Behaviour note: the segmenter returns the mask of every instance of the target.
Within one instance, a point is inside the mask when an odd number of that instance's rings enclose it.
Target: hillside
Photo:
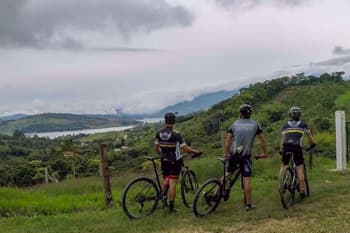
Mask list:
[[[70,180],[57,184],[43,185],[29,189],[21,190],[13,188],[0,188],[0,195],[7,198],[0,199],[0,227],[3,232],[18,233],[22,232],[31,233],[58,233],[62,232],[71,233],[85,232],[94,233],[106,232],[117,233],[130,232],[128,233],[178,232],[182,233],[195,232],[207,233],[212,232],[257,232],[261,233],[282,232],[290,233],[295,232],[348,232],[350,224],[346,217],[350,211],[349,172],[334,172],[330,170],[336,166],[333,160],[316,157],[314,169],[308,171],[311,189],[311,196],[302,202],[298,201],[289,211],[282,208],[277,191],[277,175],[279,167],[279,157],[254,162],[255,172],[252,182],[254,203],[259,207],[255,210],[248,212],[244,210],[242,202],[243,194],[238,185],[233,191],[231,197],[227,202],[222,202],[216,211],[209,216],[202,218],[195,217],[190,209],[185,208],[181,203],[179,194],[176,204],[180,210],[179,214],[171,215],[159,207],[154,214],[143,219],[131,221],[126,216],[119,205],[122,191],[126,184],[134,177],[140,176],[140,174],[122,173],[112,178],[112,190],[114,201],[113,207],[108,210],[104,209],[102,181],[101,177]],[[214,156],[209,156],[204,158],[188,161],[189,166],[198,174],[202,181],[210,177],[219,177],[221,169]]]
[[[190,101],[185,101],[172,105],[160,110],[158,114],[156,115],[162,116],[167,112],[176,112],[180,115],[184,115],[195,112],[205,110],[222,101],[229,98],[238,93],[238,91],[236,90],[224,91],[225,90],[216,92],[213,93],[203,94],[197,97]]]
[[[48,113],[43,114],[34,115],[21,118],[13,120],[9,120],[0,122],[0,132],[3,134],[12,134],[14,131],[19,130],[25,133],[36,132],[42,132],[59,131],[72,130],[91,129],[109,127],[113,127],[137,123],[138,122],[123,121],[118,119],[112,115],[78,115],[70,114]]]

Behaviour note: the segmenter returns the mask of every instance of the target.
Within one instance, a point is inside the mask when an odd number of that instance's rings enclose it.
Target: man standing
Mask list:
[[[231,126],[228,131],[225,142],[224,153],[224,158],[229,160],[229,164],[227,170],[227,177],[235,170],[237,165],[239,164],[242,177],[243,181],[243,185],[245,201],[245,207],[247,211],[252,209],[256,207],[255,205],[252,205],[252,190],[251,186],[252,164],[251,155],[252,157],[252,148],[255,137],[258,136],[260,142],[262,153],[261,158],[267,158],[267,149],[264,135],[260,124],[255,121],[250,119],[252,111],[252,106],[247,104],[240,105],[240,119],[235,121]]]
[[[300,185],[300,196],[302,199],[306,197],[305,190],[304,165],[304,161],[302,149],[302,139],[304,134],[306,134],[309,140],[310,148],[314,147],[316,145],[310,130],[305,122],[300,119],[301,115],[301,111],[299,107],[292,106],[288,112],[291,119],[282,127],[281,134],[281,140],[280,149],[282,156],[282,161],[279,178],[284,172],[288,165],[291,158],[291,153],[295,157],[293,158],[296,165],[296,170]],[[280,192],[285,191],[280,188]]]
[[[161,155],[161,167],[164,180],[162,186],[162,191],[165,195],[168,191],[169,203],[169,208],[170,212],[174,212],[174,205],[176,193],[176,185],[181,169],[183,165],[183,159],[179,149],[183,149],[186,153],[197,154],[201,152],[193,149],[186,144],[181,135],[178,131],[174,130],[174,126],[176,119],[175,113],[170,112],[165,114],[164,118],[165,120],[165,127],[158,130],[155,136],[155,148],[157,153]]]

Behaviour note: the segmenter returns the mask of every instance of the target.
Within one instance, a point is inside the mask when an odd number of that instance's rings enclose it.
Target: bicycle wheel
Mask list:
[[[208,180],[197,190],[193,202],[193,211],[196,216],[201,217],[207,215],[215,210],[218,206],[221,200],[221,194],[222,184],[220,180],[213,178]]]
[[[122,199],[122,206],[125,213],[130,219],[134,219],[142,217],[147,216],[153,213],[156,208],[158,201],[159,192],[157,187],[153,180],[148,178],[144,177],[142,178],[137,178],[131,181],[125,188],[123,192]]]
[[[310,189],[307,176],[307,170],[305,164],[304,165],[304,172],[305,186],[306,190],[305,191],[306,197],[309,197],[310,195]]]
[[[193,199],[196,192],[198,188],[198,182],[197,178],[195,174],[192,170],[186,170],[183,174],[181,178],[181,194],[182,200],[185,206],[189,208],[192,207]]]
[[[293,174],[291,168],[288,167],[280,177],[279,190],[282,206],[286,209],[288,209],[294,203],[295,191],[295,187],[293,187]]]

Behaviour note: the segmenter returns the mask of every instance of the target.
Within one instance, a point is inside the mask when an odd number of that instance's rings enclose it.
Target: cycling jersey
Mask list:
[[[180,133],[170,127],[165,127],[157,131],[155,138],[155,145],[159,145],[161,157],[161,168],[163,176],[167,177],[168,176],[173,176],[173,178],[179,176],[183,162],[182,156],[180,152],[180,148],[186,145]]]
[[[165,127],[157,131],[155,138],[155,144],[160,146],[161,156],[166,156],[169,160],[174,161],[178,160],[183,157],[182,156],[180,152],[180,147],[182,147],[186,145],[180,133],[175,130],[169,127]]]
[[[304,121],[301,120],[297,121],[291,120],[293,121],[288,121],[282,128],[283,141],[283,145],[295,145],[302,146],[302,139],[305,133],[309,135],[310,131],[307,125]]]
[[[232,134],[233,136],[233,142],[230,151],[231,154],[236,155],[246,155],[251,156],[253,143],[256,136],[257,135],[261,134],[263,131],[261,125],[255,121],[254,120],[242,118],[234,122],[230,127],[228,132]]]

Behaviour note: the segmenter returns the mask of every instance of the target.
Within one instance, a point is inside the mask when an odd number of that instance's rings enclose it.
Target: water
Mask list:
[[[39,133],[27,133],[24,135],[31,137],[35,135],[39,137],[47,137],[51,139],[52,139],[63,136],[72,135],[72,136],[82,134],[93,134],[97,133],[114,132],[121,131],[133,128],[137,125],[130,125],[130,126],[110,127],[106,128],[90,129],[81,130],[67,131],[47,132]],[[139,121],[146,123],[155,123],[159,122],[164,119],[162,118],[145,118]]]
[[[82,134],[91,134],[109,132],[114,132],[121,131],[135,127],[135,126],[131,125],[133,126],[110,127],[106,128],[92,129],[79,130],[69,131],[47,132],[39,133],[26,133],[26,136],[32,137],[35,135],[37,135],[39,137],[47,137],[51,139],[57,138],[58,137],[72,135],[72,136]]]

